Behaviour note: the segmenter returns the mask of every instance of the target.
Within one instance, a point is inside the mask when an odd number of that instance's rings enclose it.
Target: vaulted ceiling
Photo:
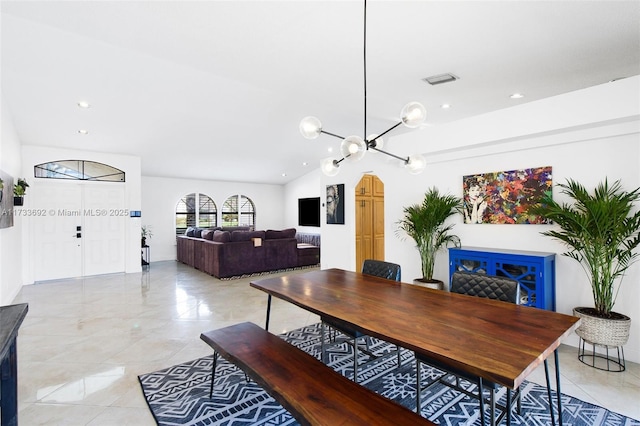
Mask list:
[[[308,115],[320,117],[326,131],[346,136],[353,134],[363,136],[363,1],[58,1],[1,1],[1,60],[2,95],[22,143],[141,156],[143,175],[283,184],[317,168],[329,149],[338,150],[340,140],[324,135],[315,140],[303,139],[298,130],[299,120]],[[640,1],[413,1],[369,0],[367,7],[367,132],[376,134],[397,122],[403,104],[416,100],[426,105],[428,127],[640,74]],[[431,86],[421,79],[448,72],[460,78],[456,82]],[[78,101],[88,101],[90,108],[78,108]],[[510,99],[514,92],[525,94],[521,99]]]

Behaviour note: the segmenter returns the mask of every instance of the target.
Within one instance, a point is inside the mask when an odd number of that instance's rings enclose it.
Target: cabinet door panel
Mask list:
[[[466,248],[449,248],[450,277],[455,271],[463,271],[508,277],[519,282],[521,289],[521,304],[549,310],[555,310],[555,253],[549,253],[502,249]]]

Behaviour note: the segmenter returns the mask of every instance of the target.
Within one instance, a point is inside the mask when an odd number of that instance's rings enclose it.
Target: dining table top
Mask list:
[[[339,324],[355,328],[367,335],[401,346],[447,366],[513,389],[517,388],[531,372],[556,350],[563,339],[579,326],[579,318],[551,311],[494,300],[437,290],[340,269],[327,269],[256,280],[251,282],[251,286]]]

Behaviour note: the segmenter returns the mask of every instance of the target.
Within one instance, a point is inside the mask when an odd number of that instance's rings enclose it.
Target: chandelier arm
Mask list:
[[[385,154],[392,157],[402,161],[406,164],[410,163],[409,162],[409,157],[404,158],[383,150],[377,148],[372,146],[369,147],[369,148],[381,153]]]
[[[390,128],[386,130],[377,136],[376,135],[376,139],[380,138],[386,134],[393,130],[404,123],[400,122]]]
[[[326,134],[340,139],[345,139],[345,137],[338,135],[322,130],[320,130],[320,133]]]

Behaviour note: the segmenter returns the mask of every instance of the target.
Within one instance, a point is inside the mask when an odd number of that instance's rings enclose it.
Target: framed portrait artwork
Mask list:
[[[501,224],[541,224],[550,223],[547,219],[529,213],[529,208],[539,202],[546,193],[552,193],[552,166],[530,168],[463,176],[463,200],[464,222],[470,224],[482,223]]]
[[[327,193],[326,196],[326,202],[327,224],[344,224],[344,184],[336,184],[334,185],[327,185],[326,189]]]

